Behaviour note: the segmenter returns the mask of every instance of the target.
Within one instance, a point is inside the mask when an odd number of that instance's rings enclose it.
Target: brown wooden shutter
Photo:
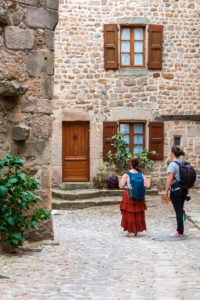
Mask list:
[[[148,59],[148,68],[151,69],[162,69],[162,50],[163,32],[163,26],[161,25],[149,25],[149,40]]]
[[[104,61],[105,69],[117,69],[118,67],[118,29],[117,24],[108,24],[104,25]]]
[[[114,154],[116,151],[116,149],[112,146],[111,145],[113,142],[112,137],[117,134],[117,122],[104,122],[103,125],[103,159],[105,160],[109,159],[108,158],[107,154],[109,150],[110,151]]]
[[[155,160],[163,160],[164,152],[164,122],[150,122],[149,125],[149,151],[156,151],[156,154],[150,154],[149,158]]]

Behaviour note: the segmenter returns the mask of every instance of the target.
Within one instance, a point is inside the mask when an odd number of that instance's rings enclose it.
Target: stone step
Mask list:
[[[92,183],[90,182],[66,182],[61,184],[63,185],[61,186],[62,190],[70,191],[71,190],[89,189],[92,188]]]
[[[53,199],[52,202],[52,206],[53,210],[70,210],[83,209],[91,207],[98,206],[113,205],[117,204],[119,205],[122,199],[122,197],[120,196],[116,196],[114,197],[100,197],[93,199],[71,200],[65,200]],[[152,200],[151,196],[146,196],[146,201],[148,204],[148,201]]]
[[[71,200],[63,200],[53,199],[52,202],[52,208],[56,210],[71,210],[82,209],[97,206],[101,206],[118,204],[120,203],[122,198],[121,196],[116,196],[118,197],[100,197],[93,199],[89,199],[75,200],[69,201]]]
[[[113,190],[109,189],[97,190],[99,189],[88,189],[74,190],[70,190],[66,191],[53,189],[52,192],[52,196],[54,199],[63,200],[69,200],[74,201],[78,200],[91,199],[102,197],[109,197],[122,196],[124,190],[122,189]],[[154,195],[158,194],[158,191],[155,189],[151,189],[146,191],[146,195]]]

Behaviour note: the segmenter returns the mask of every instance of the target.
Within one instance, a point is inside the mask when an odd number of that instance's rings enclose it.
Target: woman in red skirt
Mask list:
[[[125,188],[125,190],[123,194],[122,200],[120,204],[120,208],[122,216],[121,225],[124,229],[124,231],[128,231],[128,236],[131,236],[131,233],[134,233],[136,237],[138,232],[142,232],[142,231],[146,230],[145,215],[145,211],[147,208],[145,203],[145,199],[135,200],[132,198],[130,198],[128,189],[130,185],[130,179],[129,175],[125,173],[122,178],[120,186],[122,187],[120,188]],[[134,174],[141,172],[138,159],[134,158],[132,158],[129,163],[129,171]],[[144,185],[146,186],[145,178],[143,175],[144,181]]]

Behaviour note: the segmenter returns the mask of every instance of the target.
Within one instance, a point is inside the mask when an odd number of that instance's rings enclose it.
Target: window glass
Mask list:
[[[123,139],[127,144],[127,148],[126,146],[127,151],[130,151],[130,146],[129,148],[130,140],[130,136],[129,135],[125,135],[124,134]]]
[[[134,65],[140,65],[138,66],[143,65],[143,54],[135,54],[134,57]]]
[[[122,65],[130,65],[130,54],[122,54],[121,57],[121,61]]]
[[[130,42],[126,41],[122,41],[121,47],[121,51],[124,52],[130,52]]]
[[[134,124],[134,133],[137,134],[142,134],[143,132],[143,124]]]
[[[135,135],[134,138],[134,144],[142,144],[143,146],[143,135]]]
[[[124,40],[130,40],[130,28],[122,28],[121,35],[121,39]]]
[[[134,145],[133,152],[133,153],[137,154],[142,152],[143,148],[143,146],[137,146],[139,145],[135,146]]]
[[[134,39],[137,40],[143,40],[143,28],[135,28],[134,33]]]
[[[120,132],[126,133],[130,133],[130,128],[129,124],[120,124]]]
[[[179,137],[174,137],[174,145],[179,146],[180,146],[180,144],[181,138]]]
[[[120,132],[123,132],[124,134],[123,140],[127,143],[127,150],[131,152],[132,153],[141,153],[144,147],[144,139],[145,141],[144,132],[144,124],[140,123],[133,123],[125,124],[121,123],[120,126]]]
[[[143,52],[143,41],[135,41],[134,44],[134,52]]]
[[[138,67],[144,67],[145,65],[145,54],[144,56],[145,50],[145,28],[143,27],[137,28],[133,27],[125,28],[121,27],[121,34],[120,59],[121,66]]]

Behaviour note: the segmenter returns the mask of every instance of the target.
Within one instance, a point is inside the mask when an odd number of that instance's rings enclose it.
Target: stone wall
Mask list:
[[[61,122],[69,120],[59,118],[63,111],[77,111],[88,114],[88,118],[91,122],[91,140],[90,144],[91,152],[91,179],[97,169],[96,165],[102,150],[102,124],[104,120],[111,121],[113,117],[113,110],[117,109],[119,113],[137,115],[141,118],[150,112],[151,118],[143,118],[146,122],[153,120],[158,115],[178,114],[182,115],[189,114],[196,114],[200,112],[199,94],[200,86],[200,70],[199,59],[200,55],[199,38],[199,24],[200,0],[148,0],[144,1],[140,0],[60,0],[59,21],[56,32],[55,90],[54,115],[54,129],[53,138],[55,147],[53,154],[54,160],[53,165],[53,176],[55,185],[62,180],[61,130]],[[146,73],[127,76],[122,76],[120,70],[104,71],[104,47],[103,24],[119,24],[122,18],[128,19],[132,17],[140,19],[145,17],[150,24],[156,24],[163,25],[163,67],[161,71],[146,70]],[[169,145],[168,133],[166,130],[165,151],[165,160],[167,160]],[[190,150],[189,135],[183,138],[188,140],[183,146]],[[156,163],[156,168],[160,170],[163,163]],[[196,150],[195,155],[200,155],[200,151]],[[198,144],[198,138],[192,142]],[[173,126],[177,126],[175,122]]]
[[[160,188],[165,186],[166,180],[166,168],[169,162],[169,155],[171,147],[174,145],[174,136],[181,137],[180,142],[180,147],[184,150],[186,154],[184,157],[184,159],[189,161],[195,168],[197,172],[197,180],[195,184],[198,187],[200,183],[200,177],[199,179],[200,169],[200,121],[169,121],[165,123],[165,144],[164,146],[165,158],[164,162],[160,163],[161,162],[155,164],[154,170],[152,173],[152,179],[153,184],[157,184]]]
[[[0,3],[0,109],[0,157],[4,157],[5,153],[10,153],[24,158],[27,162],[26,171],[30,174],[41,180],[42,184],[41,189],[42,203],[39,204],[46,209],[51,210],[51,171],[50,167],[51,161],[52,111],[53,87],[54,61],[54,33],[55,27],[58,21],[58,0],[19,0],[7,1],[1,0]],[[32,234],[31,238],[53,238],[52,220],[45,223],[45,231],[42,225],[39,229],[39,236]]]

